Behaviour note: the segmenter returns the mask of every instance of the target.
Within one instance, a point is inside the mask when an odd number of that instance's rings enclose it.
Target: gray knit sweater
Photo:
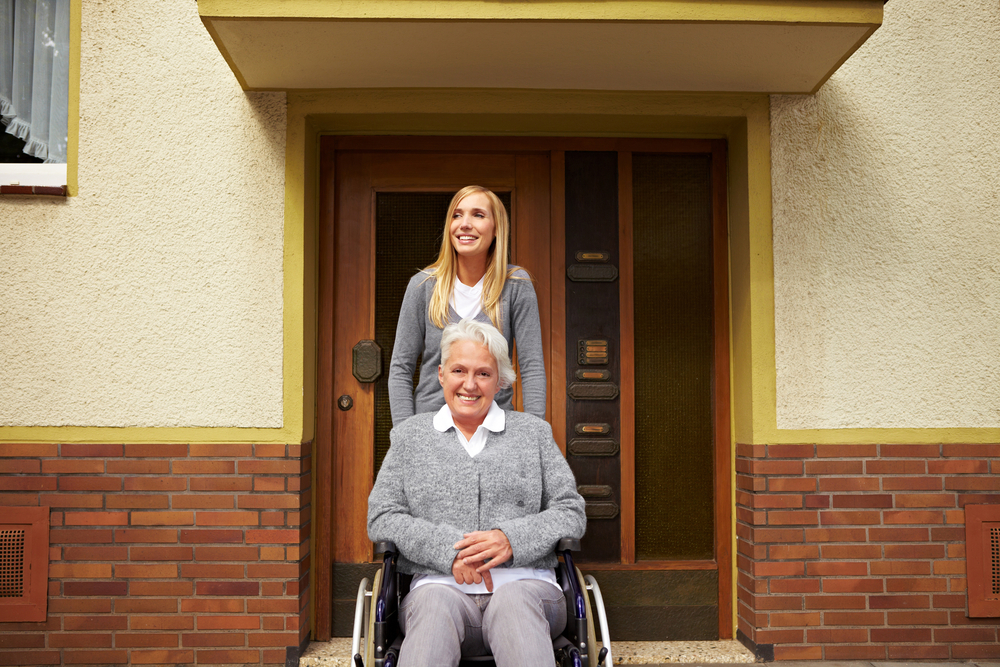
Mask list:
[[[504,431],[489,434],[484,450],[472,458],[459,443],[453,428],[442,433],[433,428],[433,413],[419,414],[391,430],[391,446],[384,460],[368,502],[368,533],[371,541],[392,540],[400,548],[400,571],[417,574],[449,574],[457,552],[452,546],[470,531],[502,529],[511,544],[513,556],[503,567],[553,568],[556,564],[555,545],[561,537],[579,538],[584,534],[586,522],[583,498],[577,492],[574,476],[553,439],[549,424],[531,415],[507,411]]]
[[[392,420],[394,427],[416,413],[435,412],[445,404],[437,374],[441,358],[440,351],[441,330],[429,319],[428,308],[436,281],[422,270],[411,278],[406,290],[400,311],[389,370],[388,387]],[[511,356],[516,339],[521,384],[525,411],[545,419],[546,381],[537,298],[527,273],[517,267],[511,267],[516,269],[512,277],[506,280],[501,293],[500,306],[501,331],[507,341]],[[497,392],[495,400],[503,410],[512,410],[512,389],[508,387]],[[422,355],[418,386],[413,389],[413,378],[418,358]],[[482,311],[475,319],[490,324],[489,316]],[[459,317],[452,307],[449,320],[457,322]]]

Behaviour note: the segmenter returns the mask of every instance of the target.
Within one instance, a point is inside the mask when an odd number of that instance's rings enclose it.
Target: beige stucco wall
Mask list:
[[[777,424],[779,428],[875,428],[1000,427],[1000,46],[1000,7],[995,0],[944,3],[934,0],[894,0],[887,3],[883,27],[813,96],[772,96],[772,165],[774,221]]]
[[[187,426],[281,427],[282,423],[282,285],[285,94],[244,93],[199,20],[195,1],[155,0],[128,2],[84,0],[82,15],[79,169],[79,196],[62,200],[7,196],[0,201],[0,425]]]

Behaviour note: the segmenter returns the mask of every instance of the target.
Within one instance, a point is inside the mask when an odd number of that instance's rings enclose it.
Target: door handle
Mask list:
[[[374,340],[366,339],[358,342],[352,350],[352,373],[357,380],[362,383],[371,383],[376,381],[382,376],[382,350]]]

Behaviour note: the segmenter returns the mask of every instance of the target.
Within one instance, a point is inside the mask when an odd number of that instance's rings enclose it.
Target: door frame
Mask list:
[[[333,504],[333,412],[334,276],[336,203],[334,199],[336,150],[407,152],[479,152],[530,153],[547,152],[551,155],[549,277],[565,276],[565,172],[564,155],[566,151],[619,151],[619,226],[621,267],[620,292],[631,294],[632,283],[631,190],[630,152],[708,153],[712,155],[715,332],[714,422],[715,426],[715,559],[711,562],[669,561],[592,565],[587,569],[715,569],[718,573],[719,638],[733,637],[733,552],[734,535],[732,493],[733,458],[731,426],[730,367],[731,362],[729,284],[727,142],[723,139],[472,137],[450,136],[320,136],[318,199],[317,400],[315,518],[313,575],[315,579],[315,635],[318,640],[328,640],[331,632]],[[634,419],[634,373],[630,362],[633,348],[631,299],[620,299],[622,338],[621,401],[622,431],[621,453],[623,561],[634,557],[634,540],[624,538],[626,531],[634,531],[634,450],[633,429],[624,427]],[[566,415],[565,281],[552,279],[546,294],[538,294],[540,309],[548,302],[551,336],[546,347],[549,394],[548,415]],[[553,435],[565,455],[566,419],[553,419]]]

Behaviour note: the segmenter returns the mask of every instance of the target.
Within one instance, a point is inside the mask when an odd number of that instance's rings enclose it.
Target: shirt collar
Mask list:
[[[504,430],[505,426],[505,412],[493,401],[488,412],[481,426],[493,432],[500,432]],[[433,417],[433,425],[435,429],[442,433],[455,426],[453,418],[447,403]]]

